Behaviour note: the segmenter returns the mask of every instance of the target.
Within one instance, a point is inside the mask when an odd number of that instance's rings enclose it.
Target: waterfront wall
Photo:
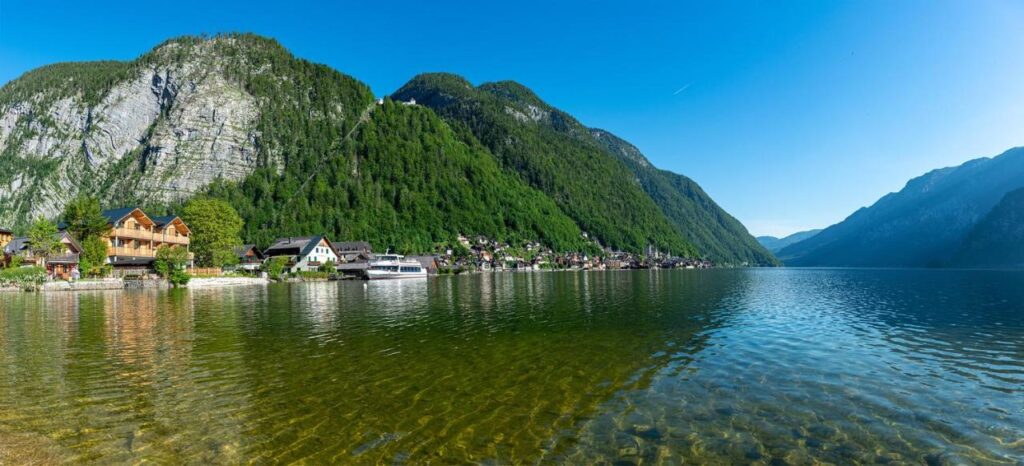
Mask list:
[[[270,283],[270,279],[251,277],[214,277],[210,278],[192,278],[186,287],[193,289],[216,288],[234,286],[266,285]]]

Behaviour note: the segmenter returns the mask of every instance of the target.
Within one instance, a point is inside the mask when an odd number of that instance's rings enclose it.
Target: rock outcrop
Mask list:
[[[0,89],[0,224],[17,224],[38,216],[54,217],[72,197],[84,191],[109,201],[113,197],[151,203],[168,203],[184,199],[206,187],[215,179],[241,180],[256,167],[257,122],[260,112],[256,99],[237,81],[229,78],[225,68],[229,64],[215,48],[235,39],[227,37],[189,43],[169,42],[138,61],[120,64],[127,70],[121,79],[96,91],[70,72],[61,86],[40,87],[36,92],[23,93],[15,84]],[[90,103],[89,92],[103,95],[98,101]]]

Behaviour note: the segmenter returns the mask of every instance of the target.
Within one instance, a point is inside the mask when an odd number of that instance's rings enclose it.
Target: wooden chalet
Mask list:
[[[154,262],[157,250],[162,244],[174,248],[189,248],[191,231],[185,223],[177,216],[150,217],[137,207],[121,208],[102,212],[111,228],[105,240],[108,247],[108,262],[116,268],[129,268],[148,269]],[[189,259],[193,257],[190,252]]]

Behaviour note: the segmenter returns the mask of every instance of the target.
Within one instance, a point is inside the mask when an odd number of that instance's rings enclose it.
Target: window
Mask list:
[[[421,267],[407,266],[402,266],[401,268],[401,272],[412,273],[417,273],[421,271]]]

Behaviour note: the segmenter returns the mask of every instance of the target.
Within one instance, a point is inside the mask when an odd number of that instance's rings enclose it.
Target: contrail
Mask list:
[[[673,95],[677,95],[682,92],[684,91],[692,85],[692,83],[688,83],[674,92]]]

